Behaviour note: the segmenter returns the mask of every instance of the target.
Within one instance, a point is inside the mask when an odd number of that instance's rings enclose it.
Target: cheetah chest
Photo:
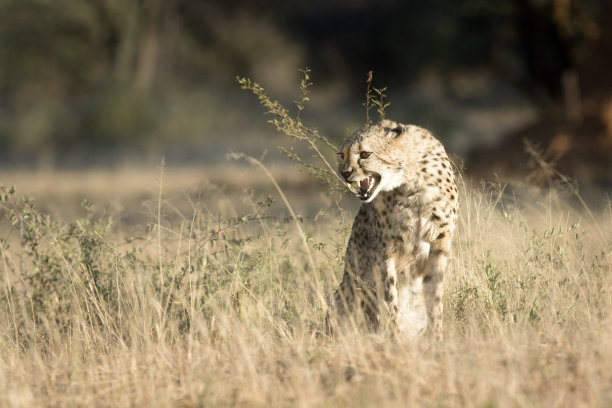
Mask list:
[[[429,244],[426,238],[428,225],[421,215],[421,207],[419,196],[406,189],[399,189],[390,192],[382,193],[375,203],[375,209],[379,217],[381,228],[381,237],[385,243],[386,252],[385,258],[393,257],[400,276],[404,273],[408,266],[425,261],[429,253]]]

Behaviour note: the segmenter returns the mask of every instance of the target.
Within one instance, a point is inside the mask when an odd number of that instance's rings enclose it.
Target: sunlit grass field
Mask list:
[[[325,186],[311,184],[285,170],[272,172],[287,200],[286,204],[267,177],[254,167],[234,173],[228,169],[215,173],[162,169],[93,176],[97,173],[40,175],[3,174],[0,209],[0,406],[13,407],[137,406],[141,407],[276,406],[572,407],[612,405],[612,212],[609,201],[596,210],[570,206],[560,191],[523,192],[509,187],[462,183],[460,219],[446,281],[444,326],[446,339],[439,345],[425,338],[402,343],[376,334],[344,332],[328,338],[323,332],[328,299],[338,285],[343,269],[343,254],[357,204],[353,198],[326,195]]]

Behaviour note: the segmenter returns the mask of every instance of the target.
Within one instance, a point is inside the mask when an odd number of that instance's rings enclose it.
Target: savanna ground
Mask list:
[[[159,169],[38,173],[26,171],[3,172],[0,237],[0,407],[138,406],[378,406],[565,407],[612,406],[612,212],[609,201],[596,210],[570,204],[563,190],[528,192],[498,185],[462,182],[460,219],[446,281],[444,343],[436,344],[425,338],[403,344],[375,335],[346,332],[331,338],[322,334],[327,300],[341,279],[344,249],[357,204],[355,198],[331,194],[304,174],[282,168],[271,171],[287,198],[288,207],[263,171],[255,167],[236,169],[231,162],[226,169]]]

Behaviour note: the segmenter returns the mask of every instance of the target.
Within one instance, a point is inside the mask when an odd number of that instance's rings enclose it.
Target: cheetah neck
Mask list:
[[[419,187],[417,182],[407,182],[399,186],[392,190],[382,192],[377,196],[373,202],[373,206],[376,211],[380,213],[383,212],[394,212],[410,206],[419,205],[421,200],[421,193],[423,189]]]

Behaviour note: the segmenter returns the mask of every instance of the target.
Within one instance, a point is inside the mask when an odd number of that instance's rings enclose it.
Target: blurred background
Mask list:
[[[312,68],[313,91],[303,121],[337,143],[365,122],[364,97],[367,71],[374,71],[374,87],[387,87],[389,119],[426,126],[462,161],[466,174],[477,179],[527,178],[534,183],[547,183],[551,177],[538,158],[592,190],[608,194],[612,188],[612,0],[437,0],[422,2],[395,0],[95,0],[0,0],[0,162],[5,184],[11,184],[8,174],[15,169],[45,171],[86,171],[93,168],[119,168],[158,165],[163,155],[169,168],[191,166],[213,170],[227,166],[226,152],[236,151],[275,158],[277,145],[287,143],[269,124],[255,97],[239,88],[236,75],[249,77],[263,85],[271,96],[290,106],[298,96],[299,68]]]

